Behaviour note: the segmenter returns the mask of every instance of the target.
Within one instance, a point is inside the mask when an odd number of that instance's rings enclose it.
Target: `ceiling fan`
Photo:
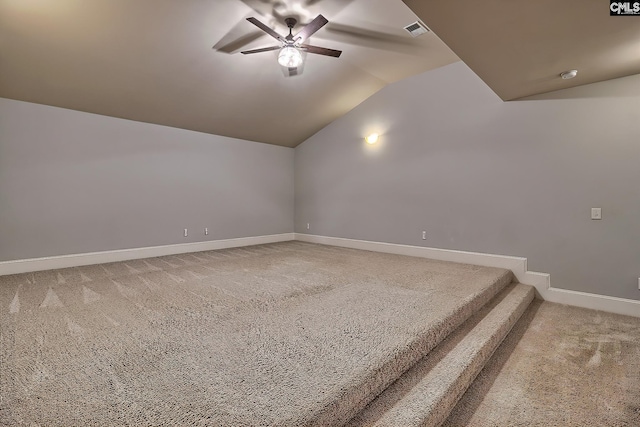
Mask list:
[[[302,65],[303,59],[302,52],[334,57],[340,57],[342,51],[305,44],[305,41],[312,35],[329,22],[323,15],[319,15],[305,26],[295,35],[293,35],[293,28],[297,25],[297,20],[292,17],[286,18],[285,22],[289,30],[289,34],[283,37],[272,29],[254,17],[247,18],[247,20],[272,37],[279,41],[281,45],[243,51],[242,54],[252,54],[265,52],[279,50],[278,59],[279,64],[289,69],[290,73]]]

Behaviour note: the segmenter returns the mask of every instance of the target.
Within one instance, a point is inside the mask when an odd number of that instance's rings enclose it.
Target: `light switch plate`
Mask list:
[[[591,208],[591,219],[594,220],[600,220],[602,219],[602,215],[601,208]]]

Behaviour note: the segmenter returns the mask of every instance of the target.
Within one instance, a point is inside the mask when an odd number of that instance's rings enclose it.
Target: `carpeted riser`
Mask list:
[[[529,305],[534,298],[534,289],[528,286],[518,284],[509,286],[489,304],[472,317],[423,359],[416,364],[348,423],[346,427],[437,427],[445,420],[456,404]]]
[[[434,406],[435,410],[430,412],[417,426],[426,427],[436,427],[441,425],[479,373],[489,360],[495,351],[522,315],[533,299],[534,295],[533,289],[530,289],[529,296],[520,303],[509,316],[507,320],[499,325],[494,331],[489,340],[485,341],[482,346],[464,368],[464,370],[448,388],[445,393],[442,393]]]
[[[508,270],[490,286],[486,287],[481,293],[471,296],[453,312],[436,325],[432,325],[420,335],[416,336],[414,341],[409,344],[376,370],[370,371],[370,375],[360,383],[354,384],[344,392],[344,396],[325,408],[310,425],[316,426],[341,425],[349,421],[361,411],[390,385],[425,356],[452,332],[483,307],[502,290],[514,280],[513,274]]]

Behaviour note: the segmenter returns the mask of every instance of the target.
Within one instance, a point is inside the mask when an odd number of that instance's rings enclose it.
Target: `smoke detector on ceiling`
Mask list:
[[[404,27],[405,30],[409,32],[412,36],[412,37],[416,37],[423,34],[430,32],[430,29],[420,21],[417,21],[413,23]]]
[[[577,76],[578,70],[573,69],[575,70],[571,70],[563,72],[560,75],[562,79],[571,79]]]

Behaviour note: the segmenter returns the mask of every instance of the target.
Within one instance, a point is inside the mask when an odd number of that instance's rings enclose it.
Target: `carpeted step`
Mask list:
[[[482,309],[498,294],[513,282],[514,278],[512,271],[491,268],[483,273],[476,272],[471,280],[451,287],[450,292],[455,292],[454,287],[470,290],[475,287],[475,291],[456,301],[453,308],[437,318],[432,318],[427,322],[417,316],[413,318],[415,323],[412,338],[383,357],[377,357],[376,363],[365,365],[364,373],[359,366],[358,373],[352,381],[337,394],[332,392],[321,405],[320,409],[311,416],[307,414],[294,422],[287,421],[286,425],[326,426],[331,425],[342,425],[361,411],[373,400],[429,353],[454,331]],[[431,300],[428,305],[424,305],[424,313],[434,309],[435,300]],[[454,299],[450,296],[446,300],[440,300],[440,304],[446,305]]]
[[[409,370],[372,402],[345,426],[350,427],[381,426],[424,427],[439,426],[447,417],[449,413],[534,298],[534,287],[520,284],[511,284],[464,324],[449,336],[436,348]]]

